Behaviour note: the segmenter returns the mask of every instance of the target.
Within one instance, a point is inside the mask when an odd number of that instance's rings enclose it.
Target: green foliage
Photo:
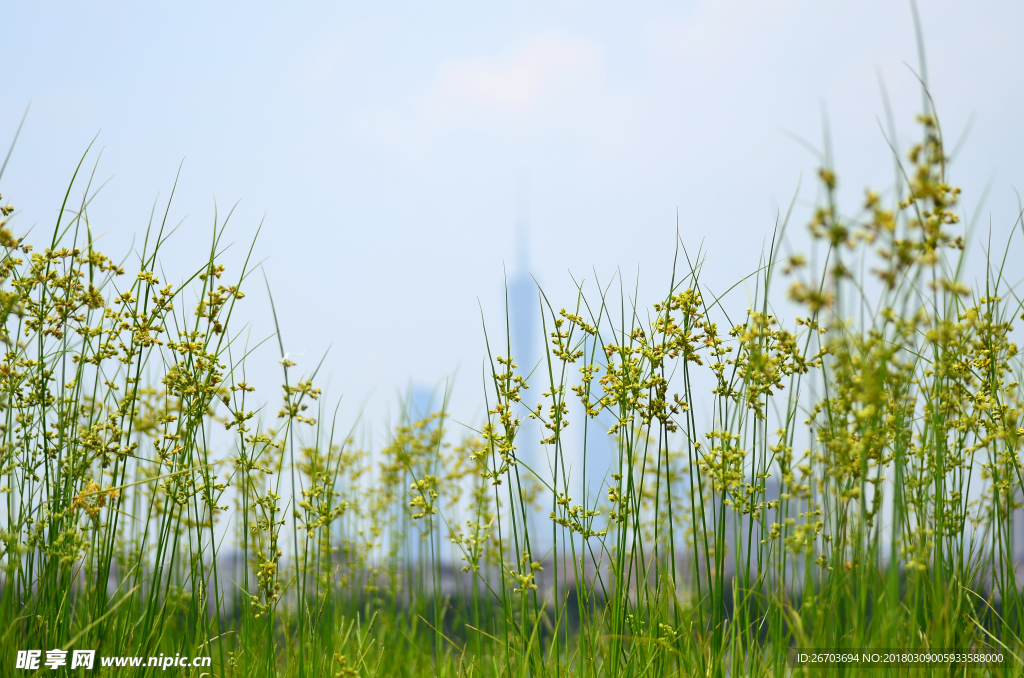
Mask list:
[[[682,248],[664,297],[646,309],[582,285],[570,311],[539,296],[547,350],[539,365],[517,366],[507,336],[500,352],[489,344],[488,416],[477,433],[453,439],[445,404],[421,421],[403,417],[379,451],[337,434],[311,374],[295,380],[284,355],[283,405],[272,423],[255,415],[231,323],[247,268],[229,285],[217,254],[223,225],[215,225],[207,262],[180,286],[162,285],[155,272],[164,223],[148,230],[135,275],[94,250],[85,197],[78,212],[64,207],[48,247],[39,253],[0,221],[0,479],[3,495],[0,666],[13,667],[17,649],[96,649],[101,656],[210,655],[215,676],[788,676],[796,648],[997,651],[1006,659],[1002,665],[942,667],[950,675],[1016,675],[1021,665],[1023,612],[1011,527],[1021,503],[1020,449],[1024,437],[1019,358],[1011,324],[1023,308],[1000,263],[990,259],[983,287],[974,290],[961,280],[963,242],[938,119],[929,112],[887,198],[869,190],[855,215],[840,212],[836,169],[819,170],[821,200],[809,227],[814,256],[779,257],[774,247],[755,274],[753,300],[736,322],[699,278],[706,259]],[[571,418],[586,431],[599,427],[614,449],[612,468],[599,489],[577,481],[595,452],[566,433]],[[542,473],[517,454],[534,421],[550,468]],[[779,274],[790,278],[789,298],[800,314],[788,327],[776,311],[772,288]],[[932,675],[935,667],[878,668],[879,675]],[[117,675],[149,675],[148,669],[123,668]],[[835,665],[812,675],[846,675]],[[535,406],[528,387],[543,391]]]

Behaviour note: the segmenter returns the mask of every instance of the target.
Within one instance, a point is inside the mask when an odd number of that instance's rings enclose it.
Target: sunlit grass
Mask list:
[[[793,652],[804,649],[998,652],[1002,664],[876,668],[882,675],[1018,675],[1022,665],[1022,595],[1017,581],[1013,521],[1021,502],[1022,366],[1012,334],[1023,303],[1004,277],[1012,263],[989,252],[984,281],[973,287],[961,278],[964,234],[937,117],[931,112],[919,117],[923,141],[899,155],[899,176],[885,193],[868,192],[852,214],[839,209],[837,172],[825,159],[809,231],[813,256],[781,256],[775,243],[743,285],[717,295],[700,282],[708,258],[680,241],[663,297],[646,306],[612,282],[584,283],[564,306],[537,291],[546,351],[537,365],[517,365],[507,327],[486,327],[485,419],[476,430],[452,423],[444,392],[424,419],[411,406],[378,448],[337,425],[338,412],[280,350],[284,384],[280,408],[244,381],[248,333],[236,330],[250,268],[229,272],[220,264],[223,223],[215,224],[206,260],[179,285],[167,285],[157,263],[167,224],[156,218],[129,266],[94,251],[87,185],[77,207],[70,202],[76,174],[52,236],[35,248],[16,236],[13,222],[0,225],[0,418],[0,482],[3,486],[0,667],[13,672],[18,649],[96,649],[100,656],[210,655],[215,676],[633,676],[846,675],[859,669],[794,667]],[[614,449],[610,469],[596,468],[595,440]],[[528,435],[546,463],[519,456]],[[771,242],[799,241],[780,223]],[[156,670],[119,668],[118,676]]]

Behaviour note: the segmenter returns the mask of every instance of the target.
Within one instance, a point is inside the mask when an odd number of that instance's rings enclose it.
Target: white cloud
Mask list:
[[[611,86],[606,78],[604,50],[596,41],[576,36],[544,34],[522,43],[502,55],[471,55],[442,62],[418,91],[399,93],[399,104],[359,111],[354,117],[357,132],[389,145],[417,153],[439,136],[471,132],[483,132],[496,139],[519,141],[557,138],[582,139],[598,147],[630,135],[635,101],[629,92]]]
[[[443,65],[432,83],[420,99],[417,106],[428,121],[439,129],[467,124],[507,121],[511,117],[520,117],[549,113],[571,104],[601,84],[603,77],[603,57],[600,47],[591,41],[579,38],[546,36],[528,43],[499,60],[483,57],[474,57],[455,60]]]

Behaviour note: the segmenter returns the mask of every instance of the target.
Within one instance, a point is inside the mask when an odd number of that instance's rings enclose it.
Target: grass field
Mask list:
[[[377,448],[336,427],[338,412],[282,353],[283,392],[260,395],[245,383],[244,290],[252,269],[224,270],[218,255],[223,226],[218,226],[194,275],[176,287],[159,278],[159,250],[167,231],[158,214],[135,255],[121,263],[94,251],[85,172],[76,173],[52,234],[31,244],[17,236],[16,212],[6,206],[0,237],[0,487],[1,492],[0,666],[4,675],[425,676],[779,676],[783,675],[1018,676],[1022,672],[1024,607],[1016,571],[1015,512],[1021,505],[1022,369],[1012,326],[1024,309],[1009,277],[1008,245],[989,248],[984,280],[963,280],[964,226],[937,118],[930,110],[919,118],[921,143],[895,152],[897,179],[848,210],[839,209],[836,171],[825,154],[808,238],[782,219],[761,265],[730,294],[701,285],[705,254],[679,242],[674,270],[664,272],[664,296],[647,305],[614,285],[585,285],[566,302],[537,297],[547,351],[537,365],[517,365],[506,327],[487,327],[486,419],[473,432],[452,423],[441,396],[434,414],[405,417]],[[958,652],[997,655],[1001,661],[883,664],[886,649],[898,653]],[[882,655],[868,667],[802,664],[795,655],[812,651],[863,652]],[[44,665],[51,650],[96,650],[96,665],[89,669]],[[516,455],[539,425],[546,469]],[[100,657],[157,657],[162,666],[103,668]],[[599,470],[588,441],[611,441],[612,468]],[[780,255],[782,239],[808,245],[808,255]],[[181,667],[177,657],[209,656],[210,667]],[[24,668],[26,650],[41,650],[38,669]],[[997,232],[1021,238],[1019,222]]]

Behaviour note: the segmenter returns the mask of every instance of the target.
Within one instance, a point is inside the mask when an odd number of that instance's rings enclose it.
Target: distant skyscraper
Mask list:
[[[532,375],[527,381],[531,388],[522,394],[523,401],[532,407],[539,402],[537,394],[543,391],[545,372],[541,369],[536,369],[541,352],[539,291],[537,285],[529,272],[529,255],[528,224],[525,216],[519,216],[516,226],[516,252],[514,270],[507,280],[509,332],[512,356],[518,367],[517,372],[525,377]],[[520,415],[524,423],[516,444],[518,457],[538,473],[546,476],[546,463],[541,459],[537,425],[535,420],[527,418],[524,410]]]
[[[516,228],[516,248],[515,267],[508,281],[508,294],[512,351],[518,365],[524,373],[531,371],[535,366],[539,338],[538,331],[538,315],[539,311],[537,286],[530,274],[529,263],[527,225],[525,219],[521,219]]]
[[[443,393],[440,398],[436,388],[420,383],[414,383],[410,388],[403,404],[404,416],[409,424],[419,421],[442,409]]]

